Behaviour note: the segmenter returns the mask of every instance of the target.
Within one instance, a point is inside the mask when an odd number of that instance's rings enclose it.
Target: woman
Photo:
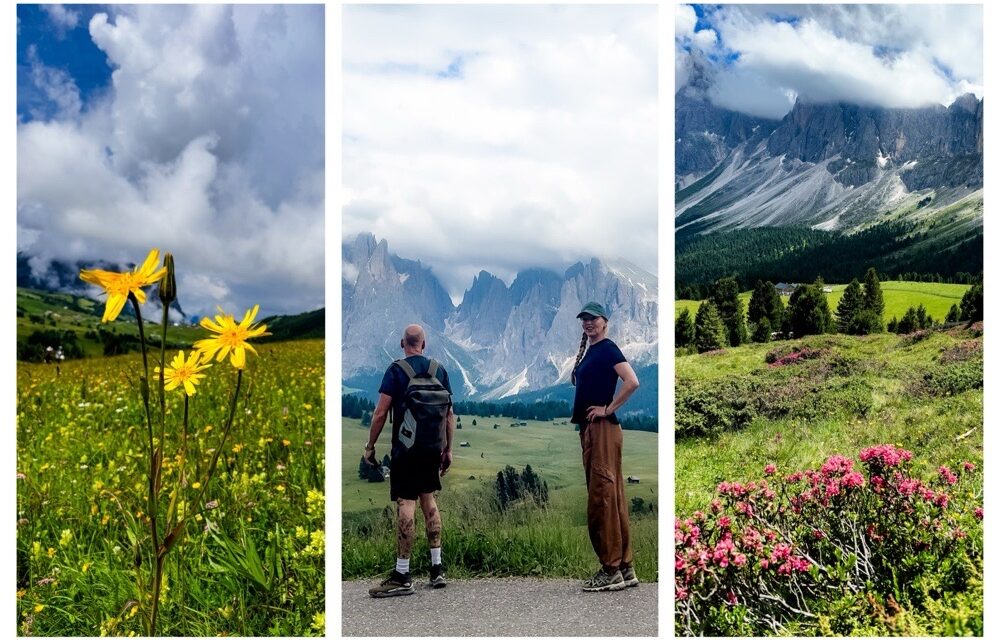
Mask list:
[[[608,326],[608,315],[600,304],[592,302],[585,305],[577,317],[582,321],[583,334],[572,377],[576,389],[572,421],[579,426],[588,494],[588,529],[592,544],[602,565],[600,570],[583,584],[583,591],[615,591],[639,584],[632,563],[632,552],[629,534],[628,508],[625,496],[622,469],[622,430],[615,413],[640,385],[635,373],[616,344],[606,337]],[[621,389],[615,394],[619,377],[622,381]]]

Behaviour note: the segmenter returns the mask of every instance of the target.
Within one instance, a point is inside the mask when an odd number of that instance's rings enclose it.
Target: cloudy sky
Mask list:
[[[964,92],[983,96],[983,32],[982,5],[678,5],[675,10],[675,88],[701,93],[719,106],[764,117],[781,118],[791,107],[797,97],[814,102],[840,101],[888,107],[917,107],[935,103],[947,105]]]
[[[534,266],[562,269],[577,260],[597,255],[627,259],[655,274],[657,259],[657,19],[656,7],[594,6],[345,6],[344,11],[343,235],[347,238],[364,231],[388,240],[391,251],[429,264],[454,298],[461,295],[481,268],[510,281],[518,270]]]
[[[52,260],[139,263],[153,246],[175,254],[180,302],[188,314],[212,312],[217,304],[238,315],[251,304],[261,303],[261,314],[299,312],[324,306],[324,23],[322,6],[58,6],[18,5],[17,247],[30,256],[34,274],[44,277]]]

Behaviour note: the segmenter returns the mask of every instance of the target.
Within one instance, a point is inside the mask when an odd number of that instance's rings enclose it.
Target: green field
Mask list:
[[[135,379],[142,367],[139,354],[65,361],[58,372],[53,365],[17,363],[17,590],[18,630],[21,635],[144,635],[143,613],[135,604],[138,593],[134,562],[138,548],[142,567],[149,567],[149,529],[146,523],[148,458],[145,423]],[[261,345],[249,361],[234,425],[204,499],[218,504],[187,524],[186,534],[167,556],[158,632],[163,635],[321,635],[324,606],[324,355],[322,340]],[[218,445],[234,383],[234,371],[226,361],[209,369],[191,403],[188,470],[199,478]],[[175,456],[181,437],[182,398],[180,392],[168,392],[163,487],[175,487],[180,465]],[[196,488],[190,483],[177,498],[178,513],[195,510]],[[163,494],[158,513],[168,512],[168,496]]]
[[[32,290],[18,287],[17,292],[17,341],[22,344],[34,331],[43,330],[71,331],[75,334],[78,343],[87,357],[103,356],[103,344],[94,333],[99,330],[108,331],[125,336],[138,337],[138,330],[134,317],[124,313],[112,322],[102,325],[103,304],[82,296],[65,293]],[[198,326],[172,326],[168,334],[168,346],[183,347],[204,336],[205,331]],[[155,341],[159,335],[160,313],[152,317],[145,316],[147,337]],[[150,308],[146,308],[145,314],[151,313]]]
[[[912,337],[883,334],[861,337],[830,335],[759,345],[744,345],[717,353],[676,357],[677,421],[678,435],[675,452],[675,494],[677,513],[682,518],[708,507],[721,481],[760,481],[765,465],[775,464],[780,474],[817,467],[831,455],[857,456],[859,449],[888,442],[911,450],[918,477],[934,478],[940,465],[958,468],[964,460],[983,467],[983,339],[980,327],[955,328]],[[979,575],[978,591],[931,595],[930,609],[910,611],[908,617],[894,621],[866,619],[867,604],[857,601],[858,631],[861,635],[954,635],[956,629],[982,628],[982,568],[981,561],[969,570]],[[815,358],[781,367],[770,367],[764,360],[769,351],[804,346],[818,354]],[[948,301],[960,296],[955,285],[917,285],[909,300],[931,300],[933,290]],[[980,475],[970,494],[960,496],[963,505],[982,505],[982,480]],[[943,603],[954,598],[969,599],[971,609],[951,614]],[[814,635],[817,631],[814,621],[804,619],[794,635]],[[907,295],[906,289],[883,282],[888,307],[891,291],[897,296]],[[982,529],[969,533],[981,542]]]
[[[951,306],[960,304],[962,297],[971,285],[936,283],[928,283],[901,281],[887,281],[881,283],[885,305],[883,320],[887,322],[894,317],[901,318],[911,306],[916,307],[920,304],[924,305],[930,315],[938,322],[943,321]],[[835,311],[847,284],[829,285],[833,292],[827,294],[827,301],[831,311]],[[702,301],[691,300],[677,300],[675,304],[675,320],[686,307],[693,317]],[[748,291],[739,294],[746,311],[752,292]],[[783,297],[783,302],[787,305],[789,297]]]
[[[456,575],[533,575],[586,577],[597,568],[586,530],[586,497],[579,436],[570,423],[528,421],[525,427],[510,427],[512,419],[461,415],[463,428],[456,431],[453,467],[445,477],[439,502],[444,522],[444,549],[450,571]],[[344,577],[370,577],[384,572],[395,553],[391,518],[386,517],[385,508],[390,507],[388,483],[371,483],[358,479],[358,468],[368,429],[357,420],[344,418],[342,432],[344,536]],[[527,505],[517,511],[501,514],[491,511],[490,496],[497,472],[509,464],[519,471],[529,464],[548,484],[551,502],[547,510]],[[641,483],[626,486],[627,499],[640,498],[646,503],[658,504],[657,461],[657,433],[624,431],[623,473],[640,477]],[[640,579],[650,581],[656,578],[656,513],[632,516],[636,566]],[[379,459],[388,451],[389,431],[380,436],[377,452]],[[462,440],[471,443],[469,447],[457,446]],[[414,558],[422,559],[415,548]]]

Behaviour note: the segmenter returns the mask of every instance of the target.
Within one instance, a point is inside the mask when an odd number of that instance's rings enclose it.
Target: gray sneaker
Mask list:
[[[622,576],[626,587],[635,587],[639,585],[639,581],[635,573],[634,567],[630,566],[621,569]]]
[[[414,593],[414,591],[409,573],[401,574],[394,569],[388,578],[375,587],[369,590],[370,596],[376,598],[410,595]]]
[[[621,571],[617,570],[611,574],[607,573],[603,568],[583,583],[583,591],[589,592],[608,591],[615,591],[625,589],[626,587]]]

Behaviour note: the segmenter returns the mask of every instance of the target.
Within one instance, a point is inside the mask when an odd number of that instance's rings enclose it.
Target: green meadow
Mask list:
[[[189,479],[169,508],[194,515],[166,560],[165,585],[161,594],[158,634],[181,636],[323,635],[325,598],[324,461],[324,351],[321,339],[257,345],[258,356],[250,356],[234,425],[219,458],[219,466],[204,495],[204,513],[198,513],[197,488]],[[144,635],[135,562],[138,556],[143,578],[148,577],[149,545],[146,428],[136,378],[142,367],[139,353],[122,356],[66,360],[61,366],[17,363],[17,606],[19,635],[59,636]],[[212,366],[192,397],[186,468],[200,478],[218,446],[234,384],[234,371],[227,361]],[[177,452],[182,435],[182,393],[167,392],[166,452]],[[171,454],[162,461],[163,487],[177,487],[180,457]],[[162,495],[161,514],[168,513],[168,496]]]
[[[512,418],[462,415],[462,429],[456,429],[453,466],[444,477],[438,501],[443,518],[445,562],[451,576],[503,576],[588,577],[598,566],[588,538],[586,523],[586,492],[579,437],[572,424],[526,420],[526,426],[512,427]],[[387,572],[395,555],[395,540],[388,482],[372,483],[359,479],[358,468],[368,430],[357,419],[342,419],[342,502],[344,514],[343,567],[344,578],[372,577]],[[626,500],[641,499],[645,510],[630,517],[637,573],[642,581],[656,581],[658,482],[657,484],[657,433],[624,431],[623,474],[639,477],[640,483],[626,486]],[[520,472],[527,464],[549,485],[550,503],[544,507],[530,502],[516,503],[502,513],[496,506],[495,487],[496,474],[509,464]],[[417,515],[418,542],[414,550],[415,572],[427,571],[426,543],[422,536],[422,518]],[[379,460],[389,451],[388,426],[376,445]]]
[[[959,305],[962,297],[971,285],[939,283],[929,283],[902,281],[887,281],[881,283],[885,306],[883,320],[887,322],[894,317],[901,318],[909,308],[923,304],[929,314],[938,322],[942,322],[953,304]],[[831,311],[835,311],[847,284],[828,285],[833,291],[826,296]],[[693,317],[702,301],[691,300],[677,300],[675,304],[675,320],[686,307]],[[746,311],[750,301],[751,291],[740,293],[740,298]],[[783,300],[787,306],[788,298],[783,296]]]

